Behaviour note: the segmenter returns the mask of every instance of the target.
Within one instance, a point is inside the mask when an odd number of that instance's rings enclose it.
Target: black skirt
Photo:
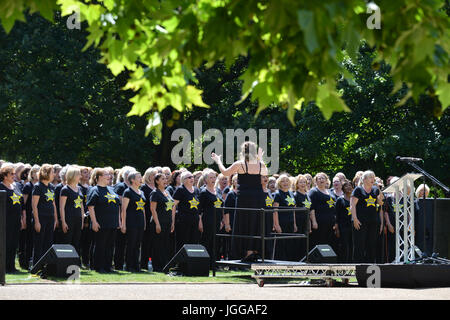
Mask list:
[[[233,235],[257,236],[261,236],[261,217],[262,212],[260,209],[265,205],[263,192],[258,190],[248,190],[240,192],[237,196],[236,208],[255,208],[255,210],[241,210],[237,209],[236,212],[233,229]],[[248,251],[261,251],[261,238],[250,239],[238,238],[234,237],[233,242],[234,256],[240,257],[244,257]]]

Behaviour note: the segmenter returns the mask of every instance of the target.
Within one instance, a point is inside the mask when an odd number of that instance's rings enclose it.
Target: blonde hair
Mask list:
[[[219,186],[221,179],[226,178],[227,178],[227,186],[229,181],[227,176],[226,176],[221,173],[217,175],[216,177],[215,186],[213,187],[217,188]]]
[[[35,165],[32,166],[28,175],[28,179],[29,181],[33,181],[33,175],[37,175],[40,169],[40,166],[35,164]],[[38,176],[36,176],[36,179],[38,179]]]
[[[3,181],[7,174],[8,174],[15,171],[15,167],[14,164],[6,162],[4,162],[1,167],[0,172],[0,181]]]
[[[276,181],[276,188],[279,189],[280,189],[280,185],[282,181],[287,179],[289,181],[289,185],[288,187],[290,190],[291,186],[291,182],[292,184],[290,177],[286,174],[281,174]]]
[[[428,185],[424,184],[420,184],[417,188],[415,193],[417,198],[419,198],[420,194],[421,191],[425,190],[425,197],[430,191],[430,187],[429,189]]]
[[[106,170],[103,168],[98,168],[98,167],[93,169],[90,177],[89,184],[92,186],[96,186],[98,182],[98,177],[102,175]]]
[[[82,177],[81,176],[81,170],[77,167],[73,166],[69,166],[65,174],[65,178],[64,180],[68,183],[66,184],[71,184],[75,179],[78,176]]]
[[[317,178],[320,176],[324,176],[326,178],[327,182],[327,188],[329,188],[331,184],[331,182],[327,174],[323,172],[320,172],[316,174],[313,179],[314,184],[317,186]]]
[[[241,144],[241,155],[240,153],[241,160],[245,160],[245,162],[253,161],[257,159],[257,146],[254,142],[250,141],[247,141]]]
[[[158,172],[157,168],[149,167],[145,172],[143,177],[144,183],[150,184],[155,181],[151,181],[150,179],[151,177],[156,175]]]
[[[300,180],[304,180],[306,182],[306,186],[307,188],[308,181],[307,177],[305,175],[299,174],[295,179],[295,187],[294,191],[298,191],[299,190],[298,187],[298,183]]]
[[[367,178],[371,177],[375,178],[375,174],[374,172],[370,170],[366,170],[361,176],[360,180],[360,184],[362,184]]]

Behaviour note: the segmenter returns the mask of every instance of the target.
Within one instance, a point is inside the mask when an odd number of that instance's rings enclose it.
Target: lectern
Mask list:
[[[414,181],[423,176],[422,174],[412,173],[408,173],[392,184],[387,187],[383,192],[388,193],[394,193],[394,204],[396,220],[395,224],[396,232],[396,254],[395,263],[407,263],[415,259],[414,211],[414,202],[415,192]]]

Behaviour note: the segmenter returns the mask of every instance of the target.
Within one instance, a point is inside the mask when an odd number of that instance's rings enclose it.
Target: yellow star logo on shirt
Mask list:
[[[194,208],[198,209],[198,208],[199,201],[197,201],[194,196],[192,200],[188,201],[190,204],[190,209]]]
[[[222,204],[222,202],[217,196],[217,199],[214,203],[215,208],[220,208]]]
[[[403,208],[403,204],[399,204],[398,207],[399,211],[400,210]],[[397,205],[395,204],[393,204],[394,211],[396,211],[396,209]]]
[[[307,199],[303,202],[303,203],[305,207],[309,209],[310,208],[312,203]]]
[[[331,199],[327,201],[327,202],[329,206],[329,208],[332,208],[334,206],[335,202],[332,197],[329,198]]]
[[[173,205],[174,205],[174,201],[172,200],[168,200],[166,203],[166,211],[172,211]]]
[[[108,203],[112,202],[115,203],[116,203],[116,199],[115,195],[113,195],[108,192],[107,191],[107,195],[103,196],[106,197],[108,199]]]
[[[350,207],[346,207],[347,211],[348,211],[348,215],[351,215],[351,208]]]
[[[295,202],[294,198],[293,198],[289,196],[285,199],[286,201],[288,206],[295,206]]]
[[[273,205],[274,200],[268,196],[267,196],[265,200],[266,207],[272,207]]]
[[[370,194],[369,196],[370,197],[364,200],[367,202],[367,207],[372,206],[377,207],[375,206],[376,198],[372,198]]]
[[[54,192],[49,190],[50,189],[47,189],[47,193],[45,193],[46,198],[47,196],[47,201],[54,201]]]
[[[140,199],[137,203],[136,201],[137,209],[135,210],[139,211],[137,210],[141,210],[143,213],[144,211],[145,202],[144,202],[141,197]]]
[[[10,196],[11,200],[12,198],[12,202],[13,206],[15,204],[20,204],[20,201],[21,195],[18,195],[13,192],[13,196]]]
[[[78,196],[77,199],[74,200],[74,207],[77,208],[81,208],[82,200],[81,196]]]

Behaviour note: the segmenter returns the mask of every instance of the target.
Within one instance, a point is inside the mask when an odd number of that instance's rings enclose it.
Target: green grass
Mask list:
[[[169,283],[244,283],[255,284],[256,280],[251,276],[255,273],[250,270],[241,270],[237,271],[220,269],[216,271],[216,276],[214,277],[211,270],[208,277],[199,277],[177,276],[156,272],[149,273],[145,272],[133,273],[125,271],[117,271],[111,274],[102,274],[91,270],[81,269],[79,283]],[[15,266],[19,271],[15,274],[6,274],[6,284],[41,283],[65,283],[68,279],[49,277],[46,279],[31,274],[25,270],[21,269],[17,261]],[[263,280],[266,284],[270,283],[287,284],[296,284],[313,279],[303,278],[286,278],[266,279]],[[349,280],[353,284],[357,283],[356,278]]]
[[[217,270],[214,278],[211,270],[208,277],[198,277],[178,276],[156,272],[149,273],[145,272],[133,273],[125,271],[116,271],[110,274],[102,274],[91,270],[81,269],[80,274],[80,283],[172,283],[180,282],[203,283],[255,283],[255,280],[250,276],[254,273],[250,270],[235,271]],[[17,261],[16,266],[18,272],[15,274],[6,274],[6,284],[35,283],[64,283],[68,279],[49,277],[46,279],[31,274],[25,270],[21,269]]]

